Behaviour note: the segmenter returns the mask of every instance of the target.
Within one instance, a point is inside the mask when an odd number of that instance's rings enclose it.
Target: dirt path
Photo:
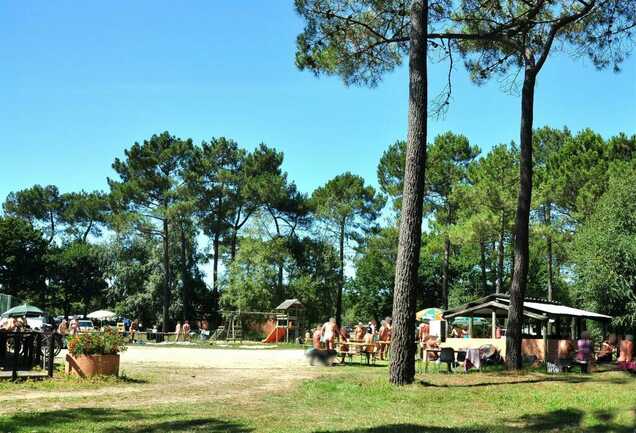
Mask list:
[[[0,414],[8,414],[23,411],[35,410],[39,411],[87,407],[94,407],[97,400],[100,408],[122,408],[141,407],[162,404],[175,404],[214,401],[230,401],[239,403],[267,393],[286,390],[302,380],[317,376],[319,369],[309,368],[301,350],[199,349],[195,348],[155,347],[132,347],[122,355],[120,369],[126,379],[118,383],[100,382],[86,384],[62,378],[48,384],[43,382],[32,388],[25,387],[0,393]]]

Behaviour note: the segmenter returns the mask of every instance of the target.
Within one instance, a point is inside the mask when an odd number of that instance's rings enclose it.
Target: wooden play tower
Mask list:
[[[293,340],[291,341],[297,341],[300,335],[303,319],[305,307],[298,299],[287,299],[280,304],[276,309],[276,330],[280,329],[284,330],[284,341],[288,343],[290,342],[290,336]],[[282,333],[275,332],[277,342],[283,342],[278,340],[278,336]]]

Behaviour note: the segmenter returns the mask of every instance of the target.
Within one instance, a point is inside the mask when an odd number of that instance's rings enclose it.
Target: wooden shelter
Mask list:
[[[535,356],[538,360],[555,359],[558,355],[557,350],[560,340],[573,340],[579,338],[584,329],[584,320],[592,320],[602,323],[605,332],[607,324],[613,317],[571,307],[558,302],[534,298],[525,298],[523,309],[524,320],[522,329],[523,337],[522,349],[524,356]],[[497,326],[505,324],[510,306],[510,296],[505,294],[492,294],[460,306],[444,311],[444,319],[450,323],[457,317],[468,317],[468,338],[447,338],[447,345],[462,347],[478,347],[485,344],[492,344],[498,348],[501,354],[505,354],[505,339],[501,330],[506,328]],[[476,337],[472,319],[478,317],[490,320],[490,338],[483,335]]]

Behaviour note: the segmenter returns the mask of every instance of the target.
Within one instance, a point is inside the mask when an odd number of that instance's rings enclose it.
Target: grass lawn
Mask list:
[[[387,367],[348,366],[344,367],[307,369],[308,378],[281,377],[281,385],[272,387],[272,377],[260,379],[256,376],[235,376],[230,380],[230,370],[203,369],[175,371],[163,368],[139,368],[128,371],[123,379],[84,381],[62,378],[51,381],[17,383],[0,382],[0,394],[11,398],[0,402],[0,432],[106,432],[110,433],[175,432],[353,432],[361,433],[406,432],[420,433],[535,432],[634,433],[636,429],[636,377],[617,372],[595,373],[591,375],[547,375],[535,372],[514,375],[503,372],[460,374],[431,373],[418,376],[416,385],[398,388],[387,385]],[[280,374],[272,370],[273,379]]]

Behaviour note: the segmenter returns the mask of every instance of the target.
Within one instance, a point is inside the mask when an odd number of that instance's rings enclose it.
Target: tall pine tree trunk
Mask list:
[[[546,256],[547,262],[547,294],[548,300],[552,300],[554,287],[553,286],[553,248],[551,232],[551,204],[546,204],[545,209],[544,216],[546,225],[548,230],[546,237],[547,257]]]
[[[164,276],[163,300],[162,329],[163,333],[168,332],[169,309],[171,280],[170,273],[169,239],[169,231],[167,218],[163,218],[163,228],[162,232],[163,242]]]
[[[220,240],[220,233],[216,232],[213,238],[213,258],[212,281],[213,286],[212,289],[212,298],[214,313],[216,315],[218,307],[219,290],[218,286],[219,274],[218,270],[219,262]]]
[[[443,308],[446,309],[448,308],[448,300],[449,292],[448,294],[449,280],[449,264],[451,244],[448,235],[445,235],[444,244],[444,249],[442,267],[442,296]]]
[[[505,226],[503,211],[502,213],[501,220],[501,224],[498,241],[497,252],[497,268],[496,291],[497,294],[502,293],[503,289],[504,256],[505,253],[504,248]]]
[[[482,295],[488,294],[487,285],[486,257],[486,246],[484,241],[480,240],[479,244],[480,248],[480,258],[481,280],[481,285]]]
[[[393,303],[393,322],[391,351],[390,382],[399,385],[413,383],[415,372],[415,357],[416,347],[414,343],[415,316],[418,272],[420,255],[427,138],[427,50],[428,0],[414,0],[411,5],[410,17],[411,23],[409,57],[409,85],[408,130],[402,206]]]
[[[490,255],[491,259],[490,263],[491,275],[492,280],[491,281],[492,286],[496,291],[498,277],[497,268],[497,242],[493,241],[489,246],[490,250]]]
[[[278,302],[284,300],[285,296],[285,291],[283,286],[284,268],[284,264],[282,261],[277,265],[278,267],[277,283],[278,289],[278,299],[275,301]]]
[[[180,261],[182,285],[183,318],[183,321],[190,320],[190,276],[187,257],[187,241],[185,231],[182,223],[180,229]]]
[[[515,258],[513,275],[510,293],[510,304],[506,336],[506,368],[516,370],[522,368],[522,354],[521,349],[522,341],[523,304],[526,290],[529,259],[529,218],[532,190],[532,174],[533,168],[532,153],[533,101],[536,75],[532,66],[526,66],[522,90],[521,111],[520,146],[520,187],[517,205],[514,246]]]
[[[284,257],[282,257],[277,265],[277,284],[275,300],[276,303],[280,303],[284,298],[284,289],[283,285],[284,269]],[[278,219],[272,209],[268,207],[268,210],[274,222],[276,230],[276,239],[282,239],[282,235]]]
[[[342,301],[344,281],[344,254],[345,232],[345,225],[346,221],[344,220],[340,224],[339,243],[339,284],[336,302],[336,321],[338,326],[341,327],[342,305]]]

